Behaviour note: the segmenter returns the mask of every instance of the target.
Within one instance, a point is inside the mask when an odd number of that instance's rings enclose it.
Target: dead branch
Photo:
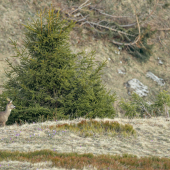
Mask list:
[[[70,13],[70,15],[84,7],[90,5],[92,3],[86,4],[89,0],[87,0],[82,4],[75,10]]]
[[[77,21],[75,22],[80,22],[84,21],[85,22],[80,25],[82,25],[86,24],[93,25],[106,29],[117,32],[121,34],[128,35],[134,37],[134,35],[126,33],[122,31],[120,31],[116,29],[115,29],[102,25],[92,22],[88,21],[86,21],[85,20],[87,19],[85,18],[78,20],[74,18],[69,18],[72,20]]]
[[[119,26],[124,28],[129,27],[135,26],[137,23],[135,21],[135,23],[124,25],[119,25]]]
[[[133,15],[131,16],[116,16],[110,15],[102,11],[91,6],[90,5],[90,9],[96,10],[98,12],[104,15],[114,18],[121,18],[134,17]]]
[[[112,41],[113,43],[119,45],[123,45],[127,46],[136,44],[140,39],[140,27],[137,15],[136,16],[136,12],[135,11],[136,19],[138,27],[139,34],[137,38],[134,42],[130,43],[120,43],[113,40]]]
[[[161,39],[160,40],[160,36],[158,37],[159,39],[159,41],[162,46],[164,46]]]
[[[170,28],[159,28],[156,30],[163,31],[170,31]]]
[[[158,4],[159,0],[157,0],[156,4],[155,4],[153,9],[151,13],[145,18],[144,17],[143,21],[138,22],[141,24],[142,24],[142,22],[146,21],[151,15],[152,17],[152,15],[156,9],[156,8]],[[121,27],[125,27],[123,28],[128,27],[134,26],[138,23],[136,21],[135,23],[124,25],[118,25]]]
[[[151,118],[152,117],[148,112],[144,105],[142,104],[144,103],[141,103],[143,107],[143,108],[148,116]]]
[[[142,22],[146,21],[154,12],[155,11],[157,6],[159,2],[159,0],[157,0],[156,4],[155,4],[153,9],[151,13],[144,19],[142,19],[144,20],[140,22]]]
[[[156,0],[156,1],[153,8],[151,12],[146,16],[146,14],[138,16],[134,8],[135,13],[135,15],[133,13],[132,16],[116,16],[105,13],[103,10],[97,8],[97,6],[92,6],[89,0],[87,0],[74,10],[75,11],[70,12],[69,19],[70,20],[76,21],[76,22],[81,24],[81,26],[87,24],[94,28],[95,33],[96,32],[104,33],[108,33],[104,31],[102,32],[99,28],[116,32],[120,35],[125,35],[126,38],[129,38],[129,36],[136,37],[134,41],[134,42],[127,43],[123,43],[112,40],[113,43],[119,45],[123,45],[128,46],[137,44],[138,40],[139,42],[141,38],[140,31],[141,33],[140,27],[144,26],[144,24],[146,24],[150,25],[148,22],[148,18],[153,15],[157,7],[160,0]],[[86,16],[86,17],[82,15],[81,10],[82,12],[82,8],[87,7],[87,5],[89,10],[94,10],[101,14],[105,16],[105,18],[111,17],[109,18],[124,18],[133,17],[135,16],[136,20],[134,23],[129,24],[125,25],[121,25],[117,24],[119,26],[125,28],[135,26],[137,23],[138,31],[138,35],[133,35],[121,30],[115,29],[111,26],[100,24],[101,21],[100,20],[96,22],[90,21],[88,19],[89,15]],[[170,28],[159,28],[156,30],[165,31],[169,31],[170,29]],[[80,12],[76,15],[70,15],[76,12]],[[131,7],[133,8],[135,7]],[[139,20],[140,18],[140,22]],[[129,40],[130,42],[130,39]]]
[[[105,26],[95,23],[87,21],[86,22],[88,23],[99,27],[107,29],[113,31],[117,32],[121,34],[132,36],[134,37],[134,35],[126,33],[122,31],[120,31],[116,29],[115,29]]]
[[[135,16],[131,15],[133,16],[116,16],[110,15],[102,11],[91,6],[89,8],[97,11],[102,14],[112,18],[128,18],[129,17],[130,18]],[[121,25],[117,24],[121,27],[125,27],[123,28],[128,27],[134,26],[138,23],[135,22],[135,23],[125,25]]]

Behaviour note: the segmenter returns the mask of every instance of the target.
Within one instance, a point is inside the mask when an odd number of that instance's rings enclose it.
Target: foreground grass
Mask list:
[[[33,163],[43,162],[47,161],[51,161],[53,167],[57,167],[69,169],[75,168],[78,169],[83,169],[84,167],[93,168],[97,168],[98,170],[113,169],[119,170],[128,169],[139,170],[146,169],[144,170],[163,169],[170,169],[170,159],[166,158],[152,157],[144,157],[138,158],[135,156],[128,154],[123,154],[123,156],[115,155],[114,156],[110,155],[105,155],[95,156],[90,153],[86,154],[68,153],[57,153],[56,151],[46,150],[40,150],[42,151],[27,152],[25,153],[17,151],[13,152],[7,151],[0,151],[0,162],[9,160],[16,161],[25,161]],[[127,136],[131,135],[135,137],[136,133],[132,125],[127,124],[121,125],[117,122],[110,122],[108,121],[104,122],[102,121],[100,122],[92,120],[89,121],[83,120],[79,123],[75,124],[64,124],[52,126],[48,126],[49,129],[64,130],[69,130],[83,137],[89,137],[94,135],[106,135],[111,136],[120,135]],[[42,126],[42,129],[47,127],[46,126]]]
[[[40,150],[42,151],[38,151],[23,153],[17,151],[13,152],[7,151],[0,151],[0,162],[4,160],[10,160],[27,161],[33,163],[43,162],[48,161],[52,161],[52,165],[53,167],[57,167],[71,169],[71,168],[82,169],[85,167],[97,168],[99,170],[103,170],[107,169],[114,170],[112,169],[119,170],[127,169],[144,170],[150,170],[157,169],[161,170],[166,169],[170,169],[170,160],[167,158],[149,157],[137,158],[136,156],[125,154],[123,154],[123,156],[114,155],[114,156],[109,155],[105,155],[95,156],[92,154],[88,154],[66,153],[58,153],[48,150]]]

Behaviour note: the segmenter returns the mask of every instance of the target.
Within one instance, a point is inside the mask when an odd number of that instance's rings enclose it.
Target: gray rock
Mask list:
[[[126,84],[125,82],[126,87],[128,90],[128,94],[131,95],[133,91],[139,95],[140,97],[147,96],[147,95],[149,92],[148,87],[144,85],[137,79],[131,79],[133,80],[129,80]]]
[[[159,60],[159,64],[163,65],[163,64],[162,60]]]
[[[159,78],[151,72],[149,72],[151,71],[147,72],[146,77],[148,77],[157,82],[160,86],[164,86],[165,84],[164,80],[161,78]]]
[[[119,67],[121,68],[117,69],[118,73],[121,74],[126,74],[126,69],[123,67]]]

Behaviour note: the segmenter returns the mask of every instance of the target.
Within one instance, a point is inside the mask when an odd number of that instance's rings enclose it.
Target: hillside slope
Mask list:
[[[147,63],[140,63],[133,57],[125,51],[120,51],[120,55],[116,53],[119,51],[118,47],[104,39],[100,39],[90,35],[88,30],[84,29],[81,30],[81,33],[76,31],[76,28],[71,32],[70,39],[71,49],[75,52],[77,52],[85,49],[87,51],[96,50],[95,60],[100,62],[104,60],[108,60],[107,65],[103,70],[104,74],[102,77],[103,82],[108,90],[115,91],[119,99],[122,97],[125,98],[129,98],[125,84],[128,81],[135,78],[142,82],[144,85],[148,86],[149,93],[146,99],[150,101],[153,101],[156,94],[161,90],[165,90],[170,91],[170,37],[169,30],[159,30],[149,41],[150,44],[154,44],[153,54]],[[21,24],[25,24],[30,21],[31,21],[31,17],[35,19],[36,18],[35,13],[39,10],[45,8],[49,8],[52,3],[55,9],[64,9],[68,7],[74,6],[76,4],[70,4],[66,1],[54,0],[50,1],[44,0],[38,1],[40,0],[24,1],[19,0],[13,1],[8,1],[2,0],[0,3],[1,32],[0,37],[0,93],[3,91],[2,85],[6,80],[5,75],[5,71],[10,69],[9,68],[5,60],[6,58],[10,58],[14,64],[19,64],[19,59],[10,57],[15,54],[10,43],[10,39],[17,41],[18,45],[21,46],[23,41],[23,30],[24,26]],[[170,7],[166,10],[158,11],[158,15],[163,21],[164,25],[159,25],[162,27],[170,28]],[[151,79],[145,76],[148,71],[150,71],[158,77],[163,79],[165,83],[164,87],[159,85]],[[115,7],[119,12],[122,10],[122,6],[126,5],[125,2],[119,3],[121,4],[116,3]],[[119,72],[121,70],[126,74],[120,74]],[[163,3],[160,1],[158,5],[160,6]],[[112,3],[108,0],[107,3]],[[162,64],[159,64],[161,60]],[[129,0],[128,3],[132,2]]]

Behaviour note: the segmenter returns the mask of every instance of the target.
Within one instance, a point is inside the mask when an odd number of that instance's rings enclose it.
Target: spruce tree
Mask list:
[[[116,99],[115,94],[111,95],[104,88],[101,82],[101,70],[105,65],[105,61],[98,66],[94,62],[94,52],[87,53],[83,51],[74,55],[70,49],[69,40],[69,34],[75,23],[67,20],[62,20],[59,14],[54,12],[54,8],[45,13],[40,12],[38,15],[40,17],[35,21],[29,24],[25,25],[25,38],[22,50],[19,50],[14,40],[12,43],[17,53],[17,55],[13,57],[20,57],[20,65],[14,66],[9,60],[7,61],[12,70],[7,73],[8,81],[4,86],[5,90],[1,96],[1,104],[7,96],[11,98],[17,107],[13,114],[11,114],[11,121],[14,119],[25,121],[32,120],[34,116],[34,122],[38,117],[45,116],[49,113],[51,118],[54,113],[56,119],[65,118],[73,119],[82,116],[93,118],[97,116],[102,118],[107,117],[114,118],[115,114],[115,111],[113,107],[113,103]]]

